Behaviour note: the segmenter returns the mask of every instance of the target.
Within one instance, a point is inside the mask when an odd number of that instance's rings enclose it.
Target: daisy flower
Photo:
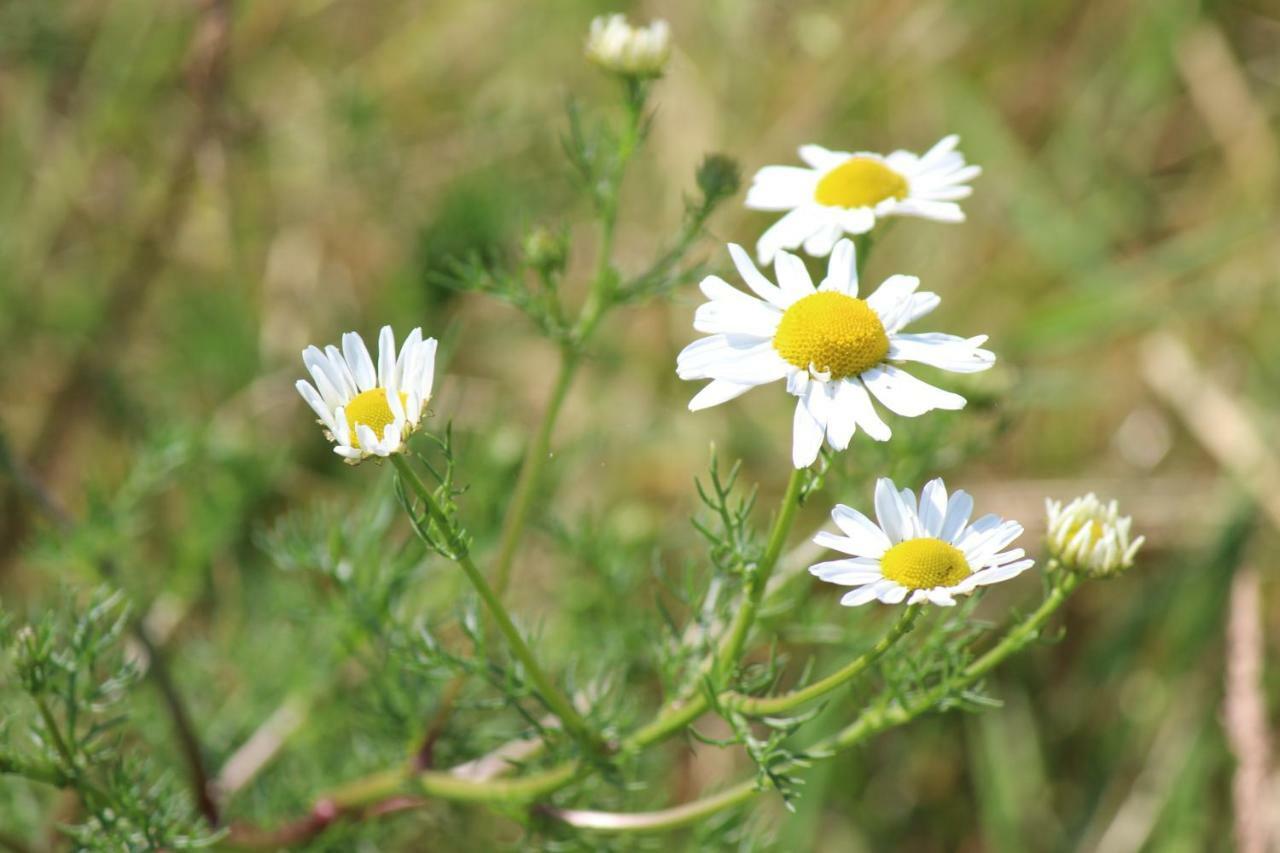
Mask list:
[[[1117,502],[1113,500],[1105,504],[1093,492],[1065,504],[1046,499],[1048,523],[1048,551],[1068,568],[1097,578],[1114,576],[1132,567],[1136,554],[1146,539],[1141,536],[1131,539],[1132,517],[1120,516]]]
[[[829,260],[827,275],[816,290],[802,260],[787,252],[778,253],[775,265],[777,286],[758,270],[740,245],[727,247],[740,275],[756,296],[746,294],[715,275],[703,279],[700,289],[711,301],[697,308],[693,328],[709,335],[686,346],[677,359],[677,376],[687,380],[712,379],[688,404],[693,412],[731,400],[756,386],[785,379],[788,392],[798,398],[794,418],[792,463],[799,469],[814,463],[824,439],[835,450],[845,450],[859,425],[873,440],[886,441],[892,433],[871,404],[872,396],[894,413],[911,418],[934,409],[956,410],[966,405],[963,397],[923,383],[896,365],[902,362],[919,362],[952,372],[969,373],[989,369],[996,357],[981,347],[987,336],[965,338],[939,333],[902,333],[902,328],[932,311],[941,302],[935,293],[917,292],[919,278],[902,275],[889,276],[865,301],[859,294],[853,243],[847,238],[836,243]]]
[[[878,219],[890,216],[912,216],[944,222],[962,222],[965,216],[956,201],[968,197],[973,189],[966,184],[982,172],[979,166],[969,165],[956,149],[959,137],[950,134],[922,156],[899,149],[885,156],[876,153],[831,151],[817,145],[802,145],[797,152],[808,168],[789,166],[765,166],[756,173],[745,203],[748,208],[767,211],[789,211],[759,237],[757,252],[761,264],[768,264],[778,250],[802,248],[812,256],[826,256],[842,234],[863,234],[873,229]]]
[[[389,325],[380,330],[377,369],[360,334],[351,331],[343,335],[341,351],[332,344],[323,351],[311,345],[301,355],[314,381],[297,380],[296,388],[316,414],[337,454],[350,464],[356,464],[372,456],[386,457],[403,451],[405,441],[417,427],[432,392],[437,342],[434,338],[423,339],[419,327],[410,332],[397,355],[393,333]]]
[[[622,13],[596,17],[591,23],[585,52],[589,59],[605,69],[623,75],[642,77],[660,76],[670,54],[670,31],[666,20],[655,20],[646,27],[633,27]]]
[[[928,602],[940,606],[954,606],[956,596],[972,593],[976,588],[1011,579],[1034,565],[1022,549],[1005,550],[1023,531],[1021,524],[989,514],[969,523],[974,501],[966,492],[957,491],[949,496],[941,478],[925,484],[918,501],[910,488],[899,491],[891,480],[882,477],[876,483],[874,503],[878,523],[846,505],[836,505],[831,516],[843,535],[819,532],[813,542],[851,556],[814,565],[809,571],[821,580],[854,588],[840,599],[843,606],[858,606],[876,599],[887,604]]]

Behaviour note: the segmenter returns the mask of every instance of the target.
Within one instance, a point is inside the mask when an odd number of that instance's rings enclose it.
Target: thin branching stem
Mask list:
[[[846,750],[887,729],[906,724],[979,681],[996,666],[1037,639],[1046,622],[1065,602],[1080,582],[1080,576],[1058,572],[1054,585],[1039,607],[1007,632],[1002,640],[956,675],[902,703],[874,702],[852,724],[806,749],[807,761]],[[576,827],[614,834],[664,832],[695,824],[709,816],[749,801],[761,790],[755,776],[724,790],[672,808],[642,813],[621,813],[581,810],[544,809],[542,813]],[[800,769],[799,763],[780,770]]]
[[[450,537],[457,564],[462,568],[513,652],[546,705],[560,720],[567,731],[592,750],[600,750],[604,745],[569,700],[545,673],[495,592],[467,552],[452,523],[433,495],[402,455],[396,453],[391,459],[401,478],[421,501],[431,520]]]
[[[766,697],[753,697],[734,693],[720,699],[723,706],[751,716],[769,716],[787,713],[848,683],[859,676],[875,663],[911,630],[922,610],[920,604],[906,607],[888,632],[876,642],[874,646],[835,672],[807,686],[782,695]]]

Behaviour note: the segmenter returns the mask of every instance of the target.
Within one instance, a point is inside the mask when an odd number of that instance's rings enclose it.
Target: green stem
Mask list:
[[[745,596],[711,666],[715,683],[720,684],[736,664],[747,639],[769,579],[780,557],[797,512],[804,475],[803,469],[795,469],[792,473],[768,539],[765,551],[749,580]],[[667,705],[656,718],[624,740],[620,748],[624,752],[635,752],[664,739],[686,727],[709,707],[709,700],[704,691],[686,694]]]
[[[769,579],[780,557],[796,515],[805,473],[805,469],[793,469],[782,502],[779,513],[771,530],[764,554],[750,577],[746,594],[741,607],[737,610],[725,641],[722,645],[716,660],[715,672],[719,677],[717,683],[729,674],[735,666],[748,637]]]
[[[780,696],[754,697],[732,694],[720,701],[726,706],[751,716],[770,716],[785,713],[824,695],[856,678],[877,661],[900,639],[910,631],[922,610],[919,604],[905,608],[890,630],[870,649],[834,673],[805,687]]]
[[[565,696],[546,675],[496,594],[465,550],[465,545],[434,497],[400,453],[390,457],[403,481],[407,483],[423,503],[431,519],[450,540],[449,544],[456,554],[456,561],[466,574],[514,653],[547,706],[561,721],[565,729],[596,752],[604,747],[599,738]]]
[[[1063,604],[1082,580],[1077,574],[1064,574],[1037,609],[1008,632],[1002,640],[964,669],[961,674],[924,692],[905,704],[879,705],[867,709],[850,725],[804,750],[811,757],[829,755],[845,750],[888,728],[905,724],[936,706],[939,701],[974,684],[997,665],[1035,640],[1046,622]],[[711,815],[748,801],[760,790],[754,777],[714,794],[669,809],[637,813],[620,813],[548,809],[548,815],[572,825],[608,833],[657,833],[691,825]],[[800,768],[800,764],[790,763],[777,770],[781,772]]]
[[[550,453],[550,444],[559,415],[573,381],[580,359],[577,350],[565,348],[552,392],[540,424],[524,457],[504,522],[494,566],[496,594],[501,598],[506,592],[516,551],[531,508],[532,498],[537,491],[543,470]]]

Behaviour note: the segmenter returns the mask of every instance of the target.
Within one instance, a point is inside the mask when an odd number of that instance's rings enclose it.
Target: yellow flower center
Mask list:
[[[971,569],[962,551],[948,543],[932,538],[921,538],[904,541],[890,548],[880,559],[883,576],[913,590],[953,586],[961,582],[971,574]]]
[[[784,312],[773,339],[773,346],[787,362],[801,369],[813,368],[834,378],[841,379],[860,374],[882,362],[889,349],[889,341],[881,320],[865,301],[838,292],[822,291],[799,299]]]
[[[360,445],[357,433],[357,426],[362,425],[368,426],[380,440],[383,436],[385,428],[391,424],[395,418],[387,401],[386,389],[378,387],[360,393],[350,401],[345,408],[345,413],[350,432],[349,439],[352,447],[359,449]],[[406,404],[407,395],[401,391],[400,398],[402,406]]]
[[[888,198],[903,199],[908,193],[908,183],[904,177],[878,160],[864,157],[853,157],[831,170],[822,177],[815,190],[815,198],[818,204],[848,208],[871,207]]]

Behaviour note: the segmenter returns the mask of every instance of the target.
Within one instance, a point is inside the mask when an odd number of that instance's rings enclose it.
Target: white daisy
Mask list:
[[[619,74],[641,77],[653,77],[661,74],[670,54],[670,31],[666,20],[655,20],[646,27],[632,27],[622,13],[596,17],[591,23],[586,48],[587,57],[605,69]]]
[[[876,599],[887,604],[928,602],[941,606],[955,605],[954,596],[972,593],[977,588],[1013,578],[1033,565],[1022,549],[1005,550],[1023,531],[1021,524],[988,514],[969,524],[974,500],[962,490],[948,496],[942,479],[931,480],[921,491],[919,505],[911,489],[898,490],[892,481],[884,477],[877,481],[874,501],[878,524],[848,506],[836,505],[831,517],[844,535],[821,532],[813,539],[816,544],[848,554],[849,558],[817,563],[809,571],[823,581],[856,588],[842,596],[841,605],[858,606]]]
[[[410,332],[397,356],[393,332],[388,325],[380,330],[377,369],[360,335],[351,331],[342,336],[342,350],[330,345],[323,351],[312,345],[301,354],[315,384],[298,380],[296,388],[316,414],[329,439],[335,443],[334,451],[350,464],[356,464],[371,456],[385,457],[403,451],[404,441],[416,429],[432,392],[437,342],[434,338],[423,339],[419,327]]]
[[[899,368],[895,363],[913,361],[962,374],[991,368],[995,355],[981,347],[987,336],[965,338],[939,333],[904,334],[901,328],[932,311],[941,301],[935,293],[917,292],[919,278],[902,275],[890,276],[865,300],[859,298],[854,246],[849,239],[838,241],[830,256],[826,278],[816,290],[802,260],[794,255],[780,251],[775,264],[777,287],[761,273],[741,247],[730,243],[728,248],[741,277],[759,298],[746,294],[715,275],[702,280],[701,290],[711,301],[698,307],[693,328],[709,335],[688,345],[678,356],[677,373],[684,380],[712,379],[688,404],[692,412],[726,402],[757,386],[785,378],[788,392],[799,397],[794,414],[793,463],[798,469],[813,464],[825,439],[834,450],[845,450],[858,426],[875,440],[886,441],[892,433],[871,404],[871,395],[896,414],[912,418],[934,409],[961,409],[965,398],[929,385]]]
[[[1104,504],[1093,492],[1072,501],[1064,507],[1059,501],[1046,500],[1048,550],[1067,568],[1095,577],[1109,577],[1131,568],[1137,553],[1146,539],[1141,536],[1131,540],[1132,517],[1120,516],[1117,501]]]
[[[862,234],[872,230],[878,219],[890,216],[913,216],[944,222],[962,222],[965,216],[956,201],[968,197],[973,189],[966,184],[982,172],[979,166],[969,165],[956,149],[959,137],[950,134],[922,156],[899,149],[885,156],[876,153],[831,151],[816,145],[802,145],[797,153],[809,167],[765,166],[756,173],[745,203],[748,208],[769,211],[789,211],[760,237],[756,250],[761,264],[769,264],[778,250],[802,248],[812,256],[826,256],[843,234]]]

